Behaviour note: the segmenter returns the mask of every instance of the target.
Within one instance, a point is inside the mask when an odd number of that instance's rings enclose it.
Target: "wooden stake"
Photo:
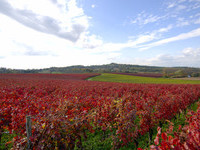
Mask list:
[[[30,139],[31,135],[32,137],[31,124],[31,116],[26,116],[26,125],[27,139],[27,150],[33,149],[31,147],[32,145]]]

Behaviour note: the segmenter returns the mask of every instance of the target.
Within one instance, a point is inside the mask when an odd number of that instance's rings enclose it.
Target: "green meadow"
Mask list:
[[[147,83],[152,84],[200,84],[200,80],[182,80],[176,79],[160,78],[144,77],[134,76],[126,75],[112,74],[106,73],[104,73],[99,76],[98,76],[91,78],[90,79],[90,80],[95,81],[112,82],[129,83],[138,83],[143,84]]]

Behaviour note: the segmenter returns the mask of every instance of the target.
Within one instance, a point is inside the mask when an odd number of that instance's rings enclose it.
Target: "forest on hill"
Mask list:
[[[0,73],[51,73],[49,74],[56,73],[114,73],[140,73],[153,73],[162,74],[164,78],[165,77],[199,77],[200,75],[200,68],[182,67],[166,67],[150,66],[134,65],[128,64],[124,64],[110,63],[112,64],[98,65],[84,66],[80,65],[64,67],[53,67],[41,69],[14,69],[4,68],[0,68]]]

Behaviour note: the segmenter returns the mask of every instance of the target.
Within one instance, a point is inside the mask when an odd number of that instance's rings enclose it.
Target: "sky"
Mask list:
[[[15,69],[35,69],[53,67],[62,67],[74,65],[97,65],[113,63],[172,67],[177,66],[200,67],[200,0],[0,0],[0,67]]]

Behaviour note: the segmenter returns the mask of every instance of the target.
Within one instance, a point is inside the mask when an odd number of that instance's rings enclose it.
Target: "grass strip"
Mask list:
[[[124,75],[114,74],[104,73],[99,76],[98,76],[91,78],[90,79],[90,80],[95,81],[111,82],[128,83],[133,83],[146,84],[144,83],[153,84],[200,84],[200,80],[180,80],[174,79],[160,78],[144,77],[134,76]]]

